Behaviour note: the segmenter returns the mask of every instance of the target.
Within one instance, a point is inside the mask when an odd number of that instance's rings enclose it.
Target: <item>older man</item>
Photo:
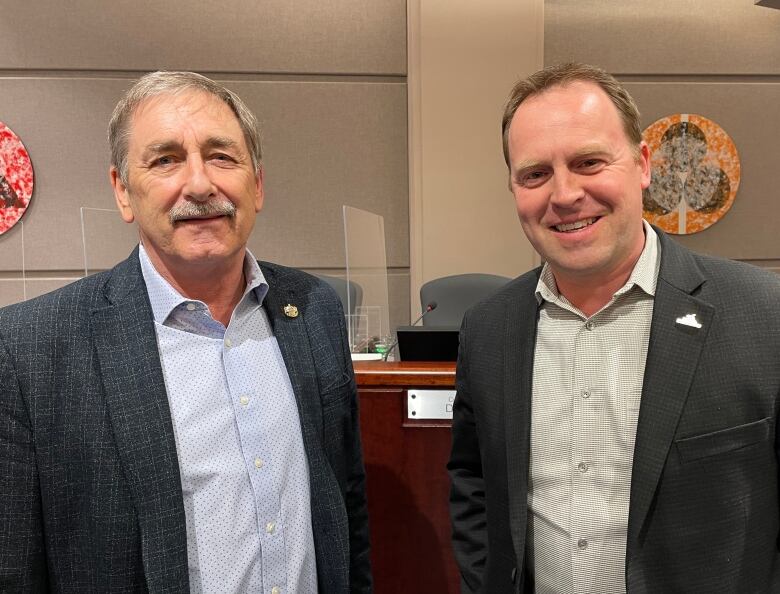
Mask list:
[[[695,254],[679,246],[642,220],[642,191],[651,183],[649,151],[640,134],[639,115],[633,100],[614,78],[594,67],[572,64],[546,69],[515,85],[503,118],[504,147],[511,187],[525,235],[547,263],[518,279],[468,313],[462,327],[450,464],[455,553],[460,565],[464,592],[562,594],[750,593],[780,592],[777,414],[780,403],[780,278],[754,267]]]
[[[341,307],[329,287],[303,272],[257,261],[245,246],[264,198],[256,118],[233,92],[195,73],[158,72],[142,77],[117,105],[109,127],[112,162],[109,173],[122,219],[139,224],[140,244],[127,260],[109,271],[92,276],[43,297],[0,311],[0,589],[4,592],[261,592],[267,594],[370,592],[371,588],[366,504],[355,387]]]

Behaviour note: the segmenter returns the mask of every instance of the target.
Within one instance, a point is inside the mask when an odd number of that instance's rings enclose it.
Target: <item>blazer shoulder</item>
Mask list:
[[[46,318],[57,317],[85,309],[90,310],[100,292],[110,271],[106,271],[80,279],[53,291],[0,309],[0,323],[4,324],[8,321],[17,320],[36,320],[42,317]]]
[[[93,310],[108,305],[115,296],[136,288],[138,281],[142,279],[137,255],[135,251],[129,258],[111,269],[85,277],[48,293],[0,309],[0,333],[12,336],[12,330],[22,327],[33,327],[39,330],[53,329],[68,324],[82,324]]]
[[[696,254],[695,258],[699,261],[703,269],[715,280],[734,284],[753,283],[775,290],[780,289],[780,275],[771,271],[748,263],[705,255]]]
[[[334,289],[323,280],[311,274],[298,269],[264,261],[259,261],[261,270],[269,285],[269,291],[273,291],[277,295],[289,295],[309,305],[316,305],[330,307],[340,307],[340,301]]]
[[[678,243],[663,232],[656,228],[661,244],[661,264],[659,274],[659,282],[664,282],[680,290],[705,298],[709,296],[716,298],[720,296],[730,299],[737,297],[750,301],[754,296],[760,298],[772,296],[776,301],[780,290],[780,276],[770,271],[746,263],[694,252]]]

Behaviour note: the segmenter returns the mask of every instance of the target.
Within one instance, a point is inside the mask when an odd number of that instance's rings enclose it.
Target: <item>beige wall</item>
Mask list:
[[[0,237],[0,305],[45,292],[84,274],[80,207],[114,208],[108,180],[108,152],[105,130],[111,110],[124,90],[143,72],[154,69],[189,69],[203,72],[237,91],[260,118],[263,130],[266,200],[249,246],[258,257],[317,272],[342,274],[344,265],[342,209],[343,203],[379,213],[385,218],[389,263],[395,276],[389,289],[401,322],[408,319],[409,285],[406,54],[406,0],[333,0],[329,2],[272,0],[227,0],[216,5],[175,0],[164,5],[146,0],[123,3],[88,0],[70,4],[52,0],[31,3],[0,1],[0,119],[20,135],[32,157],[36,184],[33,200],[20,226]],[[134,230],[110,214],[90,213],[90,269],[106,268],[126,256],[135,239]],[[21,282],[23,251],[26,282]]]
[[[697,234],[676,237],[679,242],[698,251],[750,262],[780,272],[780,242],[777,231],[780,226],[780,180],[778,139],[780,127],[780,11],[734,0],[631,0],[618,3],[607,0],[547,0],[545,16],[545,64],[552,64],[574,59],[600,65],[624,82],[637,101],[645,127],[659,118],[676,113],[696,113],[715,120],[735,141],[741,160],[741,181],[734,205],[718,223]]]
[[[445,275],[472,272],[485,272],[514,276],[531,268],[536,260],[536,254],[524,238],[507,185],[507,175],[501,151],[500,122],[504,102],[514,81],[540,68],[542,64],[543,23],[543,0],[491,0],[484,2],[465,0],[409,0],[409,71],[408,75],[410,124],[410,259],[412,316],[419,314],[419,287],[423,282]]]

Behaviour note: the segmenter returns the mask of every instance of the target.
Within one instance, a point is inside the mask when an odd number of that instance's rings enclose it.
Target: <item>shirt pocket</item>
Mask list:
[[[679,439],[674,442],[682,462],[688,462],[707,457],[738,450],[754,444],[766,441],[771,437],[771,418],[767,417],[761,420],[700,435]]]

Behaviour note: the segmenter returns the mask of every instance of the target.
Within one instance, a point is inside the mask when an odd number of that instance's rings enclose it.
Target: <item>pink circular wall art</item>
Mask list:
[[[24,214],[30,203],[33,193],[34,177],[32,164],[28,152],[17,135],[1,121],[0,123],[0,235],[6,232],[18,222]]]

